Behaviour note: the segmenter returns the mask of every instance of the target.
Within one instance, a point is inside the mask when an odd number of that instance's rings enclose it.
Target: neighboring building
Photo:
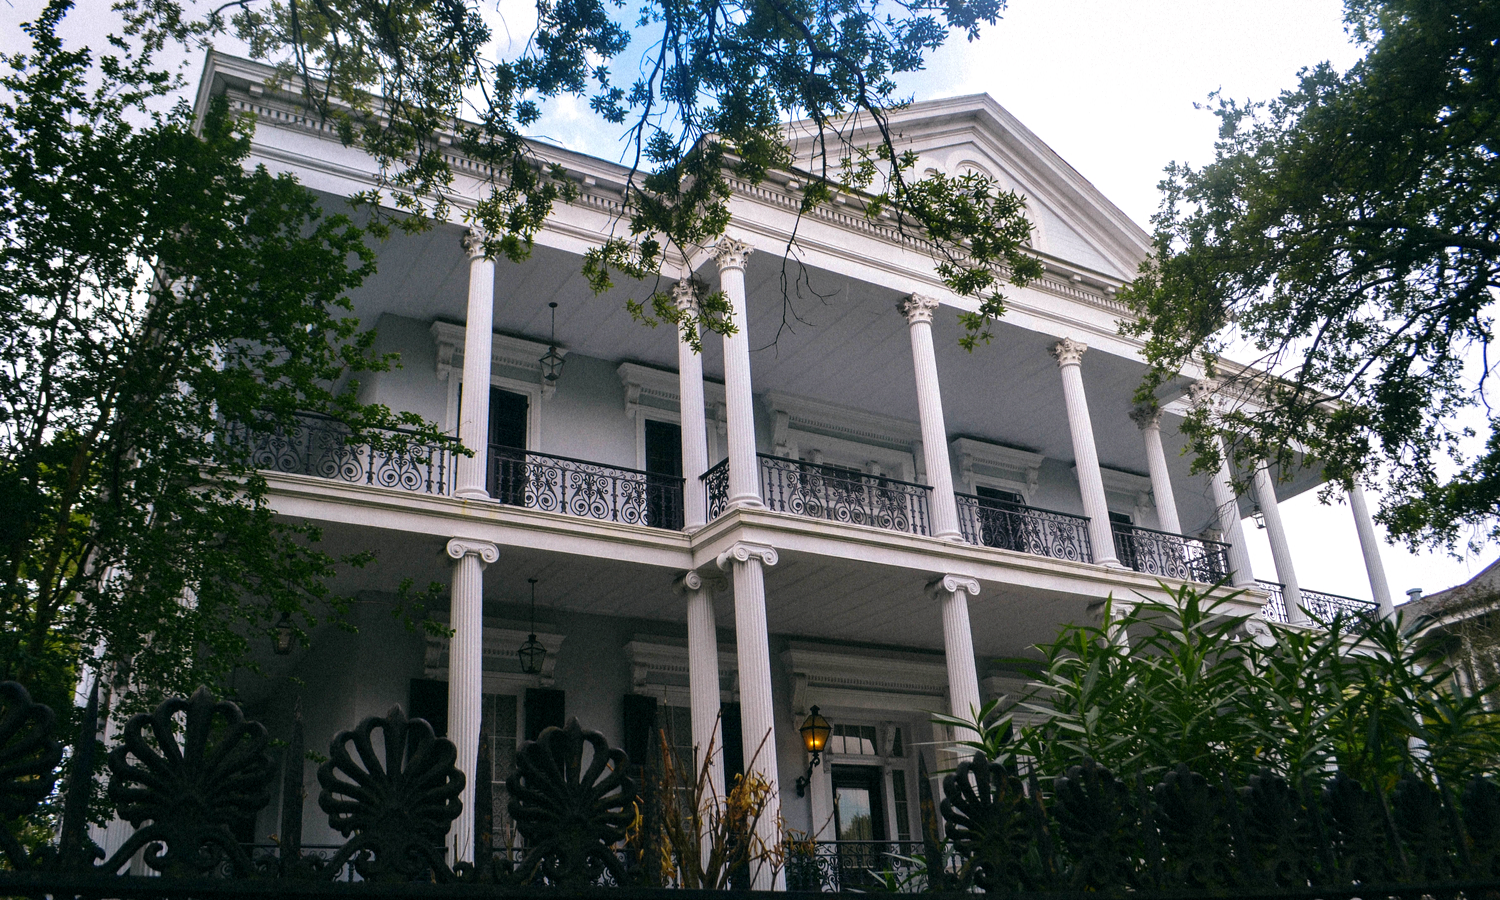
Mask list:
[[[332,551],[375,550],[379,561],[334,585],[356,597],[355,634],[330,625],[313,633],[311,648],[263,660],[273,677],[242,689],[253,712],[279,735],[300,703],[310,747],[395,703],[435,720],[462,749],[467,773],[481,732],[494,742],[496,807],[514,748],[541,727],[573,716],[637,754],[658,726],[683,753],[723,746],[722,769],[756,768],[778,786],[787,826],[827,840],[917,838],[918,777],[938,770],[931,711],[960,712],[1022,684],[990,660],[1021,656],[1068,621],[1085,621],[1107,597],[1161,596],[1160,584],[1233,578],[1250,613],[1269,601],[1250,571],[1241,520],[1253,507],[1219,479],[1191,475],[1178,430],[1189,382],[1152,412],[1133,411],[1132,394],[1144,371],[1139,343],[1117,333],[1127,309],[1115,296],[1150,250],[1150,237],[990,97],[976,96],[915,104],[891,114],[891,127],[929,170],[983,172],[1025,195],[1046,275],[1012,294],[992,345],[964,353],[956,313],[972,305],[944,288],[923,245],[866,216],[856,195],[800,217],[796,175],[735,186],[728,237],[682,264],[684,277],[728,293],[739,332],[694,354],[667,328],[642,328],[624,308],[651,288],[628,284],[595,298],[580,274],[581,254],[618,224],[621,166],[560,149],[538,147],[580,179],[581,198],[557,209],[525,265],[483,260],[459,224],[392,238],[379,246],[379,273],[352,296],[357,314],[402,365],[359,386],[363,400],[418,413],[480,451],[472,460],[421,452],[398,460],[346,445],[330,424],[310,419],[295,434],[254,435],[280,515],[319,524]],[[374,185],[374,162],[266,85],[270,69],[216,54],[209,58],[198,102],[220,93],[257,120],[251,162],[294,174],[333,206]],[[393,616],[401,582],[451,584],[451,640],[426,639]],[[1303,607],[1275,502],[1316,486],[1307,471],[1282,484],[1256,480],[1293,619]],[[796,730],[814,703],[833,724],[833,739],[804,796],[793,787],[809,766]],[[517,653],[532,633],[545,651],[538,675],[524,674]],[[454,837],[460,857],[473,852],[467,816]],[[1374,541],[1362,498],[1354,496],[1360,535]],[[455,156],[459,195],[479,189]],[[554,345],[562,371],[549,381],[543,360]],[[306,841],[326,827],[309,804]],[[1372,582],[1388,606],[1372,544]],[[274,803],[258,834],[274,832]],[[794,225],[799,251],[784,255]],[[799,317],[784,315],[786,290]]]
[[[1443,636],[1442,646],[1452,667],[1458,688],[1466,692],[1493,686],[1500,680],[1500,559],[1463,584],[1416,599],[1398,609],[1407,622],[1425,624],[1426,630]],[[1487,705],[1491,709],[1500,708],[1500,698],[1491,697]]]

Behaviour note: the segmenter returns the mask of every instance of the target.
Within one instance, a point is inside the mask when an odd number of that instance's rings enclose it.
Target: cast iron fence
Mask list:
[[[1213,584],[1222,580],[1229,575],[1228,544],[1119,523],[1111,523],[1116,551],[1121,563],[1136,571],[1168,578]]]
[[[683,478],[491,444],[488,489],[493,498],[504,504],[600,520],[678,530],[683,527]]]
[[[955,495],[961,533],[966,541],[973,544],[1028,553],[1071,561],[1093,562],[1093,555],[1088,530],[1089,519],[1084,517],[959,493]]]
[[[449,449],[406,437],[414,433],[394,428],[386,433],[399,438],[392,446],[380,450],[366,442],[351,441],[349,428],[335,419],[312,413],[300,413],[296,425],[286,428],[255,422],[225,423],[224,436],[228,443],[245,447],[251,464],[258,469],[445,496],[453,492],[455,476],[455,454]]]
[[[711,521],[724,512],[727,504],[728,490],[728,459],[726,458],[706,471],[701,477],[707,501],[707,519]]]
[[[98,741],[97,692],[82,715],[55,842],[40,842],[26,823],[56,791],[63,751],[53,713],[13,682],[1,682],[0,693],[0,896],[99,898],[320,897],[518,897],[507,888],[554,889],[570,897],[610,883],[643,900],[664,899],[661,849],[630,835],[637,795],[628,756],[574,720],[519,747],[507,807],[523,846],[518,855],[481,853],[478,862],[450,865],[442,851],[464,787],[455,746],[397,708],[335,736],[317,773],[319,806],[346,842],[334,849],[302,846],[304,745],[298,718],[283,755],[279,839],[274,855],[237,842],[235,826],[255,819],[269,803],[274,771],[268,730],[204,689],[127,720],[107,758],[107,795],[113,812],[137,829],[108,859],[87,835]],[[1102,893],[1146,899],[1197,896],[1330,898],[1493,898],[1500,889],[1500,786],[1486,776],[1448,785],[1409,774],[1393,784],[1364,783],[1338,770],[1296,785],[1266,771],[1238,783],[1179,767],[1158,778],[1122,778],[1085,758],[1047,783],[976,754],[943,779],[941,805],[920,843],[878,842],[789,848],[787,876],[796,888],[852,890],[891,881],[912,889],[1084,898]],[[476,783],[472,824],[478,842],[487,844],[493,810],[488,778]],[[120,876],[137,854],[160,878]],[[480,735],[476,763],[481,772],[490,765],[487,735]],[[911,862],[918,855],[942,862],[930,867]]]
[[[866,475],[850,469],[757,453],[762,497],[768,509],[813,518],[921,535],[929,534],[928,499],[931,487],[881,476]]]

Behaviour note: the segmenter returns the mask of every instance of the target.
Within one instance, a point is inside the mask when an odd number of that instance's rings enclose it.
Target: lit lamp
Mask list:
[[[818,705],[813,705],[810,709],[810,714],[799,729],[805,748],[811,755],[807,773],[796,780],[797,796],[804,797],[812,775],[813,768],[821,763],[821,754],[826,747],[831,731],[831,727],[828,721],[820,715]]]
[[[535,589],[538,579],[532,578],[527,580],[531,586],[531,632],[517,652],[520,661],[522,672],[529,675],[535,675],[541,673],[546,652],[545,648],[537,639],[535,632]]]
[[[549,383],[557,381],[565,359],[557,351],[555,336],[555,311],[558,304],[550,301],[549,306],[551,310],[551,339],[547,353],[539,359],[543,372],[544,379]]]
[[[273,648],[276,655],[289,655],[292,650],[295,635],[293,626],[290,620],[289,613],[284,612],[273,629]]]

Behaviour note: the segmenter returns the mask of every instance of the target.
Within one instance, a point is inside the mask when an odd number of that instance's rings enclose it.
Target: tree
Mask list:
[[[244,443],[224,440],[226,423],[288,427],[300,410],[328,413],[347,425],[354,439],[381,440],[379,428],[403,421],[382,408],[355,403],[356,376],[386,364],[370,353],[372,334],[359,332],[345,295],[373,271],[373,253],[348,218],[323,214],[313,195],[290,179],[243,167],[249,148],[248,126],[217,105],[196,129],[186,106],[150,111],[175,85],[144,56],[65,49],[55,31],[71,4],[55,0],[28,30],[32,51],[0,60],[0,364],[0,633],[0,676],[26,682],[39,697],[65,710],[78,663],[83,660],[152,696],[217,681],[285,614],[298,626],[320,621],[342,606],[324,582],[340,563],[362,564],[367,558],[334,559],[316,548],[317,528],[278,522]]]
[[[1500,8],[1486,0],[1346,0],[1346,23],[1367,54],[1343,74],[1326,63],[1301,72],[1299,86],[1268,103],[1219,102],[1220,137],[1213,162],[1201,168],[1169,166],[1156,227],[1156,253],[1125,293],[1140,317],[1124,330],[1145,337],[1151,372],[1139,391],[1145,401],[1192,362],[1201,362],[1235,400],[1216,412],[1206,406],[1186,421],[1201,470],[1218,467],[1217,437],[1240,464],[1262,460],[1316,466],[1334,483],[1387,479],[1379,520],[1408,545],[1456,547],[1467,529],[1479,540],[1500,538],[1500,423],[1486,397],[1500,266],[1500,91]],[[1221,365],[1221,353],[1245,341],[1262,354],[1255,369]],[[1483,438],[1483,451],[1467,459],[1461,446],[1466,437]],[[1471,410],[1488,421],[1469,433],[1458,418]]]
[[[759,183],[770,171],[796,169],[804,175],[802,211],[832,202],[838,193],[864,199],[868,216],[892,213],[892,227],[927,240],[939,272],[951,288],[979,302],[962,318],[966,348],[990,340],[990,321],[1003,313],[1003,284],[1022,285],[1042,272],[1040,262],[1024,250],[1031,233],[1022,198],[982,174],[912,176],[917,156],[899,149],[886,115],[901,103],[895,78],[914,70],[956,30],[972,40],[1005,9],[1005,0],[649,0],[637,9],[604,0],[539,0],[531,38],[517,56],[498,57],[476,0],[237,0],[197,15],[192,0],[116,0],[136,34],[150,43],[211,38],[231,30],[248,43],[253,56],[278,63],[282,81],[300,90],[303,100],[337,127],[344,142],[367,149],[379,163],[379,187],[357,198],[372,206],[390,202],[402,212],[395,224],[417,229],[449,216],[456,176],[436,139],[451,132],[459,149],[491,171],[471,218],[488,232],[487,251],[521,261],[554,205],[576,196],[576,182],[524,134],[551,100],[574,96],[623,134],[630,165],[618,227],[587,254],[584,268],[595,291],[606,290],[618,274],[645,280],[651,296],[629,300],[631,312],[647,323],[685,321],[661,281],[677,278],[676,258],[713,243],[729,223],[730,178]],[[711,296],[693,319],[713,331],[730,330],[722,297]],[[874,147],[854,143],[855,129],[873,121],[881,136]],[[638,63],[639,75],[622,82],[609,66]],[[637,57],[624,55],[634,39],[646,48]]]

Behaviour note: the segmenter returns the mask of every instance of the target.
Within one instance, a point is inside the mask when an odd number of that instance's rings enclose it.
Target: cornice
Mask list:
[[[680,412],[680,378],[679,373],[632,362],[624,362],[617,367],[617,373],[626,392],[626,411],[632,419],[641,407],[647,407]],[[711,411],[726,403],[724,386],[721,382],[705,378],[703,384],[706,411]]]
[[[921,440],[920,424],[907,420],[837,405],[823,401],[776,392],[768,392],[763,399],[764,406],[772,413],[777,433],[788,429],[906,452],[910,451],[913,443]],[[785,443],[785,438],[773,434],[773,443]]]

